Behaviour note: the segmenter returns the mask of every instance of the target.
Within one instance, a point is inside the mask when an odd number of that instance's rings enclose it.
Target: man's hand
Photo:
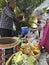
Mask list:
[[[24,13],[20,13],[16,15],[16,18],[23,17],[24,15]]]
[[[37,25],[38,26],[40,26],[40,24],[33,21],[30,22],[33,23]]]
[[[23,23],[26,22],[22,20],[18,21]]]
[[[34,21],[29,21],[32,23],[34,23]]]
[[[24,13],[20,13],[20,16],[24,16]]]

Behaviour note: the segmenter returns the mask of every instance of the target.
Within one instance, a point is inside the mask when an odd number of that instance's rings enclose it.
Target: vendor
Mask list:
[[[17,22],[15,23],[22,22],[24,21],[20,20],[22,21],[17,20],[17,16],[18,17],[25,15],[23,13],[19,14],[15,14],[14,11],[15,6],[16,8],[16,4],[14,0],[8,0],[7,6],[6,6],[3,8],[1,17],[0,24],[0,36],[3,37],[11,37],[12,36],[13,26],[13,21]]]

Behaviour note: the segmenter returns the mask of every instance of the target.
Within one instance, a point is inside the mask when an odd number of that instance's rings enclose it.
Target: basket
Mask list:
[[[14,53],[7,61],[5,65],[10,65],[12,59],[14,55]]]
[[[12,59],[14,55],[14,53],[7,61],[5,65],[10,65]],[[36,58],[37,60],[40,56],[40,53],[34,57]],[[36,65],[38,65],[37,63]]]
[[[41,54],[41,53],[38,54],[34,56],[36,59],[40,59],[39,58]]]

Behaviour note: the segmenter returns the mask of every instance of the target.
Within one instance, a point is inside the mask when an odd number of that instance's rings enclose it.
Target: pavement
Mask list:
[[[48,65],[46,59],[46,53],[42,53],[39,58],[38,61],[38,65]]]

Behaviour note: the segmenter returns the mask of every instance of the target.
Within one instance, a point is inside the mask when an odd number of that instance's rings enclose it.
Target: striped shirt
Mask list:
[[[17,19],[15,18],[16,16],[13,11],[11,7],[7,6],[5,7],[4,8],[2,12],[0,23],[0,28],[9,29],[9,30],[13,30],[13,21]]]

